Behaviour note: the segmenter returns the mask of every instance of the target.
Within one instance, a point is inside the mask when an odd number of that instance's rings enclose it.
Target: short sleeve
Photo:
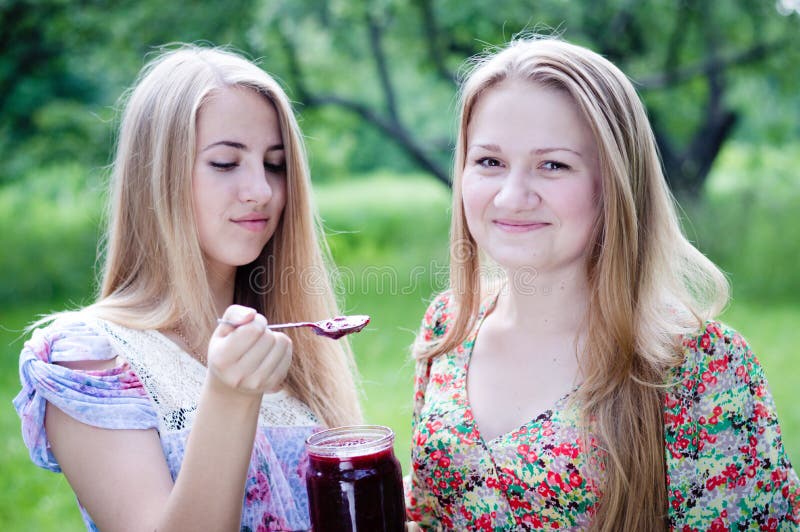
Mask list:
[[[414,356],[416,360],[414,383],[414,405],[412,421],[412,425],[415,425],[423,404],[430,370],[430,359],[424,355],[437,345],[445,335],[452,320],[452,314],[450,300],[452,293],[448,291],[440,294],[431,302],[424,315],[414,347]]]
[[[90,371],[74,370],[58,364],[64,362],[112,360],[117,356],[108,339],[88,322],[76,314],[59,318],[46,327],[35,330],[21,351],[19,365],[21,389],[12,402],[21,419],[23,440],[28,448],[33,462],[42,467],[59,473],[60,469],[50,449],[44,427],[45,409],[48,401],[73,418],[83,423],[104,429],[149,429],[158,427],[158,417],[140,381],[127,363],[108,370]]]
[[[737,333],[718,323],[709,323],[699,335],[686,339],[684,345],[687,358],[674,391],[667,394],[665,416],[670,522],[673,529],[710,530],[737,529],[796,530],[800,524],[800,484],[782,444],[781,431],[774,404],[763,369],[745,340]]]
[[[429,305],[423,317],[421,325],[414,344],[413,352],[414,358],[425,358],[424,354],[435,348],[445,335],[453,319],[453,310],[451,302],[452,295],[451,291],[446,291],[438,295]]]
[[[416,361],[414,381],[414,406],[412,416],[412,440],[418,436],[416,429],[420,414],[425,403],[425,396],[431,368],[431,360],[423,354],[436,346],[446,333],[452,319],[450,300],[451,292],[444,292],[435,298],[429,306],[424,315],[414,348]],[[427,499],[431,496],[429,489],[422,489],[417,485],[419,481],[414,469],[414,464],[412,460],[412,470],[410,474],[405,480],[406,504],[409,519],[414,520],[424,529],[436,525],[430,521],[433,517],[434,512],[432,502]],[[412,441],[412,446],[422,445],[417,441]]]

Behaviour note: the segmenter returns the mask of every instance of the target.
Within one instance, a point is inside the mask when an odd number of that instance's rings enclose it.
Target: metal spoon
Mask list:
[[[370,322],[370,317],[365,315],[354,315],[352,316],[340,316],[316,322],[302,322],[278,324],[272,324],[267,326],[268,329],[275,329],[305,327],[310,327],[318,335],[333,339],[337,339],[349,334],[361,331]],[[226,320],[219,318],[217,323],[229,325],[236,328],[238,325]]]

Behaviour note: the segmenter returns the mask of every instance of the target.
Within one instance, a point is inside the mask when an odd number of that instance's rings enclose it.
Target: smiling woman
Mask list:
[[[112,175],[104,275],[98,300],[89,307],[44,319],[23,348],[20,359],[21,391],[14,400],[32,460],[41,467],[64,473],[76,495],[88,530],[305,530],[310,527],[305,481],[305,438],[321,427],[357,423],[361,418],[352,371],[352,357],[348,344],[297,330],[271,331],[267,323],[319,320],[339,313],[326,274],[304,284],[274,282],[285,270],[325,272],[327,248],[318,236],[317,216],[310,206],[310,182],[302,139],[286,94],[267,73],[234,52],[186,45],[159,55],[144,68],[125,105]],[[252,282],[252,273],[268,277],[266,290]]]
[[[522,82],[509,82],[497,86],[476,104],[469,126],[466,163],[462,175],[462,197],[468,229],[480,247],[497,261],[507,266],[536,267],[541,281],[552,285],[552,280],[542,279],[542,275],[577,278],[599,210],[597,201],[600,185],[598,156],[587,121],[577,112],[568,96],[559,91],[543,87],[532,87]]]
[[[783,447],[779,423],[763,370],[742,335],[716,320],[729,295],[726,279],[682,234],[644,108],[628,78],[605,58],[585,48],[554,39],[520,39],[478,60],[461,87],[460,125],[453,180],[450,289],[436,297],[423,318],[415,350],[416,369],[408,514],[425,529],[470,530],[564,530],[621,531],[797,529],[800,524],[800,482]],[[499,287],[486,282],[481,270],[494,263],[504,275]]]
[[[285,154],[276,110],[272,103],[251,89],[233,87],[218,89],[208,97],[197,113],[197,152],[192,179],[193,197],[199,244],[206,259],[206,265],[216,278],[234,280],[236,267],[250,263],[256,259],[276,230],[286,202],[286,173]]]

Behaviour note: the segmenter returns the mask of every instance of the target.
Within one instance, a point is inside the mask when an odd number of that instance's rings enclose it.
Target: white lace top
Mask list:
[[[157,429],[166,461],[174,480],[179,473],[187,440],[194,421],[201,389],[207,369],[196,360],[159,332],[134,330],[80,313],[74,313],[60,318],[42,329],[37,329],[23,348],[20,358],[21,391],[13,401],[22,421],[23,436],[33,461],[39,466],[58,472],[60,468],[50,449],[44,426],[45,405],[48,401],[81,422],[105,429]],[[323,428],[306,405],[286,392],[264,395],[245,489],[241,531],[306,530],[310,527],[305,479],[307,460],[304,444],[310,434]],[[93,360],[114,360],[118,355],[124,362],[110,370],[92,371],[73,370],[57,363]],[[88,530],[98,530],[88,513],[80,507]]]
[[[164,434],[191,428],[196,414],[197,404],[207,368],[158,331],[144,331],[131,329],[103,320],[95,320],[98,329],[107,335],[116,353],[122,354],[138,377],[151,400],[159,418],[159,433]],[[318,421],[311,410],[303,403],[283,391],[264,395],[261,406],[259,424],[265,426],[302,426],[317,425]]]

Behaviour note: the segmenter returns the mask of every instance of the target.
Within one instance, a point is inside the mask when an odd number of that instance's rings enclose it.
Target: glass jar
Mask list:
[[[309,458],[309,466],[306,476],[310,514],[314,532],[334,531],[339,532],[402,532],[405,527],[405,510],[401,467],[393,452],[394,432],[388,427],[371,425],[337,427],[312,434],[305,443]]]

